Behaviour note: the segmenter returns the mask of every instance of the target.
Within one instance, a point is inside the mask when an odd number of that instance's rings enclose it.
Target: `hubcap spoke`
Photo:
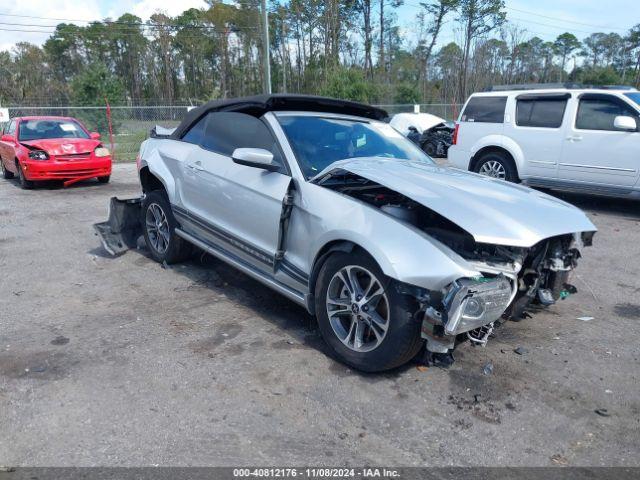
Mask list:
[[[489,176],[494,178],[505,179],[506,177],[506,172],[504,166],[498,161],[494,160],[490,160],[485,162],[480,169],[479,173],[483,175]]]
[[[154,203],[148,207],[145,219],[145,223],[149,239],[152,246],[158,253],[164,253],[168,248],[170,240],[170,234],[168,222],[165,214],[162,208],[158,204]]]
[[[389,305],[387,296],[381,283],[371,272],[360,266],[351,265],[344,267],[334,274],[329,283],[326,298],[326,311],[333,331],[343,344],[352,350],[359,352],[367,352],[377,348],[384,339],[388,330],[389,320]]]

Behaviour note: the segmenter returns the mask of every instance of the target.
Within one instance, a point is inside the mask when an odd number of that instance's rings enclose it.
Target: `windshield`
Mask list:
[[[640,106],[640,92],[636,92],[632,93],[625,93],[624,95],[631,99],[634,102],[638,105]]]
[[[76,122],[71,120],[41,119],[36,120],[24,120],[19,123],[19,133],[18,137],[20,141],[26,141],[44,139],[75,138],[89,139],[89,134]]]
[[[311,116],[295,115],[279,115],[278,119],[289,141],[300,166],[306,178],[311,178],[336,161],[346,159],[360,157],[382,157],[434,163],[428,156],[389,125],[384,123]]]

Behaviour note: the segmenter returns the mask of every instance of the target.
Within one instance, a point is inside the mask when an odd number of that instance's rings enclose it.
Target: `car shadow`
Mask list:
[[[103,187],[106,185],[96,181],[98,180],[93,178],[91,179],[83,180],[70,185],[64,188],[64,181],[60,180],[52,180],[36,181],[31,190],[72,190],[78,188],[90,188]],[[22,189],[17,178],[14,178],[8,181],[10,185],[17,189]]]
[[[201,288],[209,289],[213,295],[223,295],[230,301],[254,312],[255,316],[265,320],[283,332],[297,344],[314,349],[331,359],[329,370],[339,377],[356,376],[367,382],[375,382],[398,378],[401,373],[415,365],[411,363],[386,372],[374,374],[357,371],[340,362],[322,338],[315,319],[306,309],[283,296],[242,272],[197,248],[196,252],[190,260],[174,265],[162,265],[162,267],[187,278],[191,282],[185,287],[180,287],[180,291]],[[89,254],[105,258],[113,258],[100,246],[89,250]],[[155,263],[145,248],[139,248],[131,252]]]
[[[610,197],[587,194],[568,192],[564,192],[540,189],[546,193],[569,203],[583,210],[594,213],[613,214],[635,220],[640,218],[640,200]]]

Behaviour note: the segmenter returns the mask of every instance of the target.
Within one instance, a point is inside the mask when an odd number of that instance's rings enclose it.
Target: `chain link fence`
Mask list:
[[[150,131],[156,124],[169,128],[176,127],[191,107],[184,105],[182,106],[112,106],[109,110],[105,107],[22,107],[18,106],[8,107],[9,113],[9,118],[24,116],[63,116],[77,118],[91,131],[100,132],[104,144],[111,147],[114,160],[118,162],[125,162],[134,161],[138,153],[140,144],[148,137]],[[391,115],[404,112],[411,113],[417,110],[439,116],[449,121],[456,117],[461,107],[459,104],[393,104],[395,105],[376,105],[386,110]]]

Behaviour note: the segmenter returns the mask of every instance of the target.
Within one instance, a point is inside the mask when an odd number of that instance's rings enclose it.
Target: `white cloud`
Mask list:
[[[136,3],[131,9],[131,13],[132,13],[144,19],[148,19],[153,14],[159,12],[165,13],[171,16],[176,16],[188,9],[206,7],[206,3],[202,0],[185,0],[181,1],[171,0],[143,0]]]
[[[7,3],[8,8],[3,5],[1,13],[7,14],[67,19],[94,19],[100,16],[100,9],[97,0],[29,0],[24,2]],[[0,27],[5,30],[0,30],[0,48],[6,50],[16,43],[22,41],[41,44],[46,40],[57,24],[63,22],[59,20],[54,20],[1,15],[0,19],[3,23]],[[29,30],[27,31],[5,31],[7,30]],[[15,25],[5,24],[10,23]]]
[[[116,18],[125,13],[132,13],[146,20],[153,14],[159,11],[175,16],[188,9],[206,7],[204,0],[141,0],[137,1],[115,0],[25,0],[0,7],[0,22],[5,22],[0,25],[0,50],[9,50],[18,42],[25,41],[41,45],[55,29],[55,25],[64,21],[54,19],[85,20],[99,20],[107,17]],[[45,18],[33,18],[10,16],[6,14],[41,17]],[[86,26],[86,22],[68,21],[65,23],[75,23]],[[23,25],[5,25],[7,23]],[[6,31],[8,30],[24,30],[22,31]]]

